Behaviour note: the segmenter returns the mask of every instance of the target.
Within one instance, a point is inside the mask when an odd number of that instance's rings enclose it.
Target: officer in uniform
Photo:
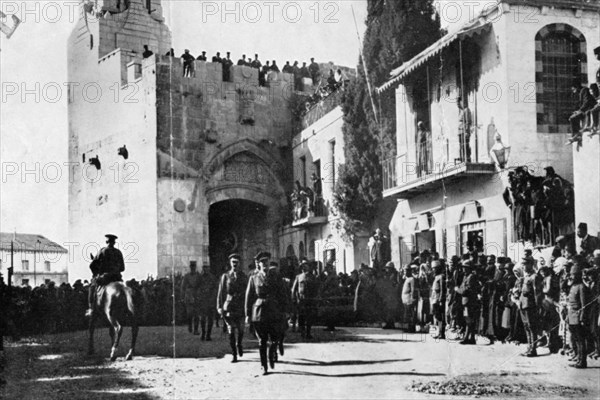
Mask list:
[[[463,260],[462,265],[465,276],[460,287],[455,287],[455,292],[462,297],[463,314],[466,320],[466,330],[464,339],[459,343],[465,345],[472,345],[476,344],[475,334],[477,321],[479,317],[480,308],[477,295],[479,292],[479,283],[471,260]]]
[[[302,339],[312,339],[311,330],[317,311],[317,298],[319,290],[319,284],[311,269],[310,265],[307,260],[303,260],[300,265],[302,272],[295,279],[291,291],[291,297],[293,302],[297,305],[298,313],[298,323]]]
[[[93,276],[89,289],[88,302],[90,304],[85,316],[91,316],[96,298],[96,291],[98,286],[104,286],[111,282],[122,281],[121,273],[125,268],[124,259],[121,251],[114,247],[116,242],[117,236],[110,234],[105,234],[107,247],[102,248],[95,258],[91,265]]]
[[[237,356],[243,357],[243,349],[242,344],[244,333],[244,305],[245,293],[248,281],[246,274],[241,270],[241,259],[238,253],[234,253],[229,256],[230,269],[222,275],[220,280],[217,297],[217,310],[219,314],[224,320],[227,327],[232,354],[232,363],[237,362]]]
[[[281,335],[282,319],[287,308],[287,296],[282,278],[275,269],[269,269],[269,261],[271,254],[267,252],[260,252],[256,257],[260,270],[250,277],[246,291],[245,302],[246,318],[247,322],[252,320],[259,343],[259,352],[264,375],[268,374],[268,366],[274,368],[278,343]],[[271,343],[267,360],[267,343],[270,339]]]
[[[587,358],[586,339],[587,335],[586,328],[588,320],[589,307],[584,308],[587,304],[589,300],[589,290],[583,282],[582,275],[582,270],[583,260],[578,259],[571,269],[570,276],[571,286],[568,297],[568,316],[569,330],[572,336],[572,341],[575,346],[575,363],[569,366],[576,368],[587,368]]]
[[[538,313],[542,304],[543,294],[543,284],[539,276],[534,269],[534,258],[527,256],[523,258],[522,263],[524,270],[524,277],[522,281],[520,301],[520,310],[525,332],[527,337],[528,345],[528,349],[523,355],[527,357],[533,357],[537,356],[536,348],[538,325]]]
[[[216,277],[210,272],[210,267],[204,264],[199,274],[200,278],[200,283],[198,289],[198,295],[201,332],[201,340],[211,341],[211,335],[215,310],[213,309],[216,295],[217,283]]]
[[[200,275],[197,271],[197,265],[196,261],[191,261],[189,266],[190,270],[183,278],[181,286],[181,292],[183,296],[186,308],[186,312],[188,321],[188,331],[195,335],[199,335],[198,329],[199,323],[199,304],[198,293],[200,286]]]

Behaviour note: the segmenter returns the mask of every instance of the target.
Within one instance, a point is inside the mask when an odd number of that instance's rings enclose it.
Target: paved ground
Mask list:
[[[285,355],[271,375],[262,377],[255,342],[247,336],[246,345],[248,351],[238,364],[231,364],[226,337],[219,331],[213,334],[213,342],[201,342],[198,336],[190,336],[184,327],[178,327],[175,332],[166,327],[143,327],[140,331],[138,355],[133,361],[123,361],[130,333],[127,327],[121,345],[120,358],[114,363],[108,362],[109,338],[105,329],[96,332],[98,356],[85,356],[86,332],[36,337],[16,343],[8,343],[4,353],[6,368],[3,376],[8,382],[1,387],[0,397],[11,399],[182,399],[205,398],[284,399],[362,399],[460,398],[411,391],[410,386],[431,382],[460,380],[469,383],[479,383],[484,387],[501,383],[519,388],[520,393],[494,397],[549,398],[600,398],[600,361],[590,362],[588,370],[575,370],[568,367],[566,357],[548,354],[546,349],[540,350],[540,357],[531,359],[518,356],[525,348],[506,344],[462,346],[454,342],[436,342],[428,336],[417,334],[407,335],[397,330],[383,330],[371,328],[340,328],[334,334],[317,329],[312,343],[301,343],[296,333],[290,333]],[[172,346],[174,336],[176,347]]]

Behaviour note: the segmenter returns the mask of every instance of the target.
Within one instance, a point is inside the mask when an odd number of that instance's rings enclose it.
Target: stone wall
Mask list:
[[[156,172],[159,179],[158,254],[159,271],[168,271],[171,266],[171,256],[175,257],[177,268],[184,266],[191,260],[209,263],[209,207],[217,202],[235,199],[248,200],[268,207],[266,240],[271,244],[268,249],[278,255],[278,244],[273,239],[287,203],[286,193],[291,187],[291,115],[288,100],[293,90],[292,75],[269,72],[266,87],[258,86],[258,70],[243,66],[231,66],[229,81],[224,81],[221,63],[195,61],[193,77],[184,77],[181,58],[158,57],[156,67],[157,151],[163,155],[173,155],[172,163],[177,164],[175,181],[171,183],[171,170],[169,164],[161,164]],[[178,197],[185,202],[185,209],[180,212],[173,211],[173,203]],[[170,243],[176,245],[174,254]]]

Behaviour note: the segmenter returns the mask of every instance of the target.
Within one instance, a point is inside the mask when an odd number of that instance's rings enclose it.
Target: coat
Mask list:
[[[211,273],[207,271],[203,271],[203,272],[199,274],[200,278],[200,283],[198,288],[198,292],[199,308],[201,313],[215,312],[214,311],[215,298],[217,293],[217,280],[215,276]]]
[[[568,321],[569,325],[578,325],[587,323],[589,307],[583,308],[589,300],[589,290],[582,282],[571,286],[568,297]]]
[[[402,303],[405,305],[410,305],[415,304],[418,300],[418,291],[416,287],[415,277],[410,276],[406,278],[403,285],[402,292]]]
[[[252,322],[275,323],[279,323],[285,319],[284,313],[288,310],[286,287],[281,277],[277,272],[273,271],[264,272],[260,271],[250,277],[247,288],[245,298],[245,309],[246,317],[251,318]]]
[[[200,275],[197,271],[193,273],[189,272],[183,278],[181,286],[181,292],[183,297],[184,303],[188,306],[193,306],[197,305],[198,301],[198,289],[200,285]]]
[[[248,282],[248,278],[242,271],[234,274],[233,270],[222,274],[219,284],[217,295],[217,310],[221,310],[224,317],[237,318],[244,318],[244,309],[245,293]]]
[[[312,307],[316,306],[316,299],[319,294],[319,283],[316,277],[312,274],[304,273],[304,272],[298,275],[297,275],[293,283],[291,291],[291,297],[293,302],[301,307]]]
[[[541,278],[535,273],[527,275],[523,278],[520,293],[520,308],[524,310],[527,309],[540,307],[542,302],[543,296],[543,284]]]

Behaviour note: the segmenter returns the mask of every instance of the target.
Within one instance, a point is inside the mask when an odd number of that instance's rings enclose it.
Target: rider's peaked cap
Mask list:
[[[272,255],[268,252],[263,252],[265,251],[261,252],[260,252],[256,255],[255,260],[260,261],[264,259],[269,259],[271,256]]]
[[[118,237],[116,235],[112,234],[107,234],[104,236],[110,240],[116,240]]]
[[[237,253],[233,253],[228,256],[229,259],[234,259],[241,260],[241,258],[239,254]]]

